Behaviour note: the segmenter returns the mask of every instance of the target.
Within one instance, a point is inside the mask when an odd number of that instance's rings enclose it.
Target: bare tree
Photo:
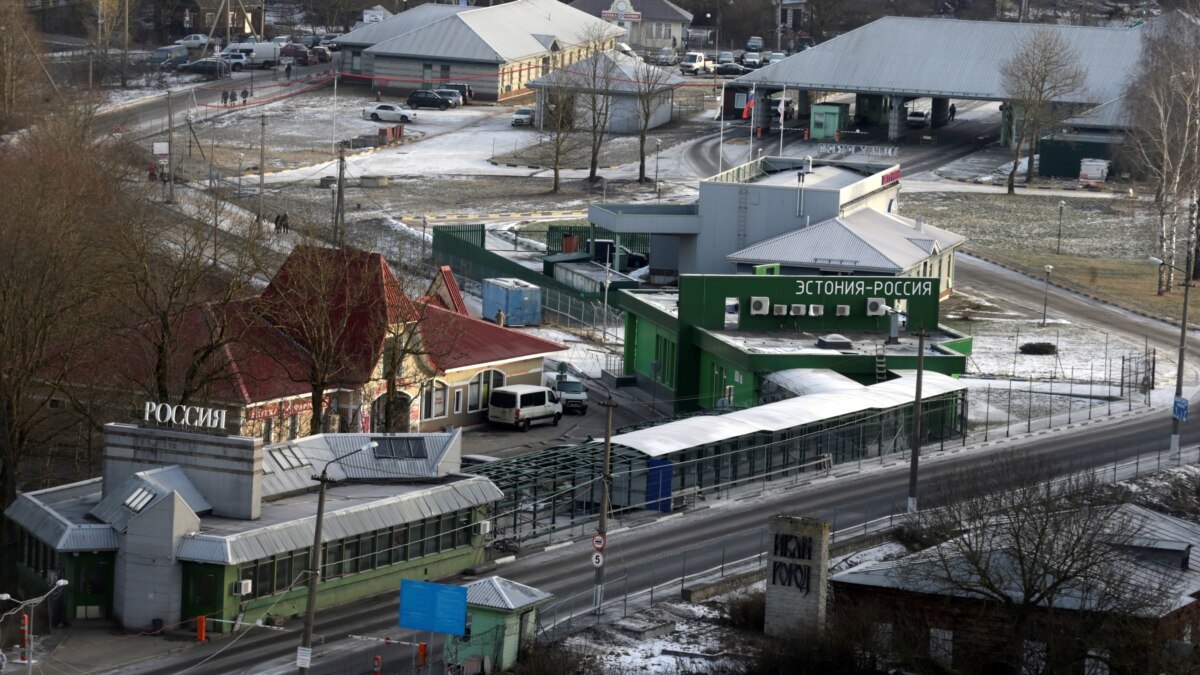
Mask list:
[[[1117,660],[1146,658],[1146,650],[1126,655],[1114,647],[1125,641],[1138,642],[1132,632],[1142,630],[1141,617],[1166,615],[1179,578],[1177,571],[1166,565],[1148,572],[1145,566],[1131,579],[1131,568],[1145,523],[1136,511],[1100,503],[1099,483],[1090,472],[1054,479],[1051,468],[1012,453],[996,460],[990,473],[954,477],[934,500],[939,506],[919,513],[916,540],[934,544],[911,558],[898,574],[927,593],[973,601],[993,619],[983,622],[994,634],[973,636],[996,646],[996,652],[1018,672],[1072,672],[1070,660],[1080,656],[1076,647],[1085,640],[1089,646],[1113,646],[1108,657],[1115,672],[1138,672],[1139,668],[1118,668]],[[1037,654],[1041,669],[1027,661],[1023,643],[1030,638],[1044,644],[1044,654]],[[1153,652],[1162,641],[1150,639]]]
[[[32,40],[36,38],[34,27],[25,3],[15,2],[0,3],[0,134],[17,128],[23,124],[22,117],[40,97],[32,95],[31,89],[37,87],[41,79],[36,53],[32,48]]]
[[[1174,267],[1183,267],[1176,264],[1178,234],[1182,218],[1181,209],[1194,195],[1195,177],[1200,169],[1200,28],[1190,15],[1179,13],[1176,21],[1159,21],[1143,27],[1142,51],[1136,71],[1125,93],[1125,109],[1134,130],[1125,149],[1140,173],[1153,181],[1155,214],[1157,219],[1157,256],[1169,264],[1160,266],[1157,289],[1159,295],[1169,292],[1174,283]],[[1196,225],[1194,216],[1188,219],[1187,242],[1196,242]]]
[[[572,79],[577,81],[579,94],[578,104],[590,137],[589,181],[597,181],[600,153],[609,125],[613,100],[612,96],[614,79],[618,72],[618,66],[612,54],[607,51],[612,42],[607,25],[592,25],[585,31],[583,46],[585,58],[570,66]]]
[[[575,142],[576,93],[564,69],[550,72],[549,84],[541,89],[540,124],[544,141],[549,146],[553,175],[552,192],[557,193],[561,190],[561,169]]]
[[[639,182],[646,183],[646,147],[647,133],[658,112],[665,106],[670,106],[673,99],[675,85],[672,81],[676,79],[670,71],[639,61],[634,67],[636,75],[632,83],[638,123],[639,149]]]
[[[1052,29],[1042,28],[1029,33],[1012,57],[1001,66],[1002,89],[1007,97],[1008,116],[1012,123],[1013,165],[1007,179],[1007,194],[1015,194],[1015,178],[1022,155],[1022,146],[1028,145],[1027,183],[1033,179],[1033,159],[1040,130],[1050,128],[1072,111],[1068,103],[1082,101],[1086,83],[1086,71],[1079,66],[1076,52],[1060,34]]]

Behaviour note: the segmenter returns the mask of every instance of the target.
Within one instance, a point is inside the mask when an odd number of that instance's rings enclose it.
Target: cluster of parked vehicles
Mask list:
[[[381,102],[365,107],[362,112],[362,118],[374,121],[409,123],[416,120],[418,108],[425,107],[445,110],[468,104],[474,97],[473,87],[467,83],[445,83],[434,89],[422,89],[411,92],[403,103],[391,103]]]
[[[550,423],[557,426],[564,413],[572,410],[583,416],[587,413],[588,403],[587,389],[580,380],[567,373],[546,372],[543,376],[543,385],[510,385],[496,388],[491,391],[488,402],[488,422],[494,425],[511,426],[527,432],[534,423]]]
[[[155,50],[149,60],[151,66],[216,77],[220,77],[249,68],[270,68],[292,64],[300,66],[330,62],[338,46],[334,41],[339,35],[278,36],[267,42],[258,36],[242,36],[222,48],[220,37],[197,33],[187,36]]]

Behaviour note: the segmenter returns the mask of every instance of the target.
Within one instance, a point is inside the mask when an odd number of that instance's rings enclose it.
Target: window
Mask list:
[[[273,419],[267,418],[262,421],[261,434],[264,443],[269,444],[273,442]]]
[[[460,414],[462,411],[462,393],[463,393],[461,388],[456,388],[453,393],[453,398],[454,402],[453,411],[456,414]]]
[[[345,574],[352,574],[360,571],[359,552],[359,540],[355,537],[344,540],[343,549],[344,569]]]
[[[391,547],[392,545],[390,533],[387,529],[376,534],[375,551],[375,567],[382,567],[391,564]]]
[[[296,469],[301,467],[310,465],[308,458],[297,453],[294,447],[288,445],[272,449],[271,452],[276,462],[284,469]]]
[[[422,419],[426,420],[444,417],[447,415],[447,406],[448,386],[443,382],[433,380],[425,384],[422,388]]]
[[[450,65],[446,64],[442,64],[440,67],[440,80],[444,83],[450,79]]]
[[[929,656],[936,662],[948,668],[952,666],[953,642],[953,631],[949,629],[937,628],[931,627],[929,638]]]
[[[486,409],[490,394],[492,389],[504,386],[506,379],[505,373],[498,370],[489,370],[478,374],[469,382],[467,402],[469,412],[474,412]]]
[[[435,517],[425,521],[424,533],[422,551],[425,556],[436,554],[439,550],[439,520]]]
[[[432,63],[424,63],[422,66],[422,81],[424,85],[429,85],[432,80]]]
[[[1041,675],[1045,670],[1047,659],[1047,647],[1045,642],[1028,640],[1024,640],[1023,643],[1022,663],[1020,671],[1021,675]]]
[[[409,535],[407,547],[407,559],[411,560],[422,556],[422,545],[425,534],[424,520],[416,523],[410,524],[408,533]]]
[[[460,512],[456,515],[455,532],[456,546],[466,546],[471,544],[471,513],[468,509]]]
[[[1084,675],[1109,675],[1110,669],[1108,662],[1109,658],[1107,651],[1101,650],[1089,650],[1084,665]]]
[[[335,579],[343,576],[343,543],[340,541],[325,544],[325,549],[322,579]]]
[[[373,451],[376,458],[387,459],[424,459],[428,456],[424,437],[380,437],[371,439],[377,444]]]
[[[542,406],[546,404],[546,395],[544,391],[538,391],[525,394],[522,394],[520,398],[522,407]]]
[[[409,525],[398,525],[392,529],[392,547],[390,551],[391,559],[391,563],[398,563],[409,559],[408,554],[409,550],[407,545],[409,530]]]
[[[440,533],[439,550],[446,551],[454,548],[456,544],[455,519],[454,514],[449,514],[441,516],[440,523]]]
[[[293,413],[289,418],[288,440],[292,440],[298,437],[299,433],[299,416],[297,413]]]
[[[277,560],[275,566],[275,581],[274,590],[278,592],[286,591],[292,583],[293,577],[293,557],[290,555],[281,555]]]
[[[155,497],[154,493],[143,488],[139,487],[124,501],[124,505],[135,513],[140,513],[149,503]]]
[[[269,595],[273,592],[273,588],[272,583],[274,575],[274,567],[271,559],[258,561],[254,593],[255,597],[263,597]]]

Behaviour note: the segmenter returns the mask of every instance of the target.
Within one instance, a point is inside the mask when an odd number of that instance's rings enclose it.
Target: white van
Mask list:
[[[555,392],[545,386],[527,385],[510,385],[493,389],[489,398],[488,421],[494,424],[512,425],[527,431],[532,423],[541,420],[548,420],[557,425],[562,416],[562,407]]]
[[[553,372],[548,372],[543,374],[543,385],[550,388],[557,393],[564,412],[574,410],[582,414],[586,414],[588,406],[588,396],[586,388],[582,382],[571,375]]]

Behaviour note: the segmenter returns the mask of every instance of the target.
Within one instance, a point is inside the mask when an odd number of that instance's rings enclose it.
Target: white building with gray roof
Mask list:
[[[568,98],[575,111],[574,118],[577,125],[589,126],[594,98],[597,117],[606,121],[606,130],[615,133],[636,133],[642,129],[643,117],[648,114],[645,129],[653,129],[671,121],[673,114],[674,91],[686,83],[683,78],[669,70],[659,68],[640,59],[615,51],[606,51],[591,56],[566,68],[553,71],[528,83],[536,93],[535,123],[541,128],[546,119],[545,111],[549,92]]]
[[[529,94],[527,83],[557,68],[577,61],[598,47],[609,48],[624,31],[606,22],[554,0],[519,0],[486,8],[478,6],[425,4],[350,32],[335,39],[345,52],[340,71],[345,78],[369,81],[374,89],[400,93],[423,88],[436,88],[448,82],[463,82],[472,85],[476,99],[502,101]]]
[[[127,628],[143,629],[177,625],[203,615],[215,620],[256,619],[267,613],[288,617],[304,612],[304,591],[316,523],[317,499],[314,477],[325,467],[331,479],[323,524],[320,602],[327,606],[394,590],[400,578],[427,579],[448,576],[481,563],[490,507],[502,494],[488,479],[460,474],[461,432],[422,434],[324,434],[265,447],[260,439],[201,434],[183,430],[110,424],[105,427],[104,475],[95,479],[20,495],[4,514],[20,531],[18,568],[25,583],[36,586],[68,578],[63,610],[71,618],[114,618]],[[219,622],[213,630],[229,629]]]

